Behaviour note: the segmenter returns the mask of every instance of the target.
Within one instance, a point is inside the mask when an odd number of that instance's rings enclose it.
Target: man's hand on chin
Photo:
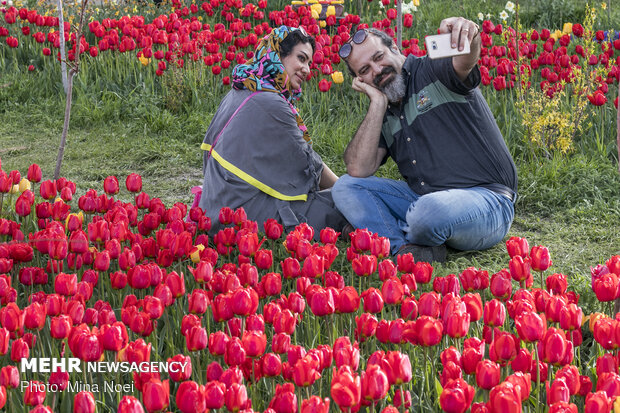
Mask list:
[[[388,100],[386,95],[374,86],[363,82],[358,76],[353,79],[352,85],[352,89],[365,94],[371,99],[371,103],[380,104],[383,108],[387,108]]]

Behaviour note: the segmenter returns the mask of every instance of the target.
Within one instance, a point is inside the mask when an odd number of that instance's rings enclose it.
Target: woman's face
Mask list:
[[[310,70],[310,64],[313,54],[311,45],[308,43],[298,43],[292,50],[290,54],[283,59],[282,58],[282,63],[289,77],[292,90],[300,89],[302,83],[305,82]]]

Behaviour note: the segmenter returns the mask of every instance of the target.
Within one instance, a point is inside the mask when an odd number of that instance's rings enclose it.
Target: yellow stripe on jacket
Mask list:
[[[226,160],[209,145],[211,144],[203,143],[200,148],[206,151],[210,151],[211,156],[224,168],[245,182],[255,187],[265,193],[275,198],[286,201],[307,201],[307,194],[296,195],[292,196],[283,194],[258,180],[240,169]]]

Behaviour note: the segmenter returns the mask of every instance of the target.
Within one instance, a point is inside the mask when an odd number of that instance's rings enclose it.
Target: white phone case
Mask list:
[[[456,48],[451,48],[451,33],[446,33],[444,34],[432,35],[426,36],[425,41],[426,48],[428,57],[431,59],[445,58],[459,55],[470,54],[470,44],[468,39],[465,39],[465,46],[461,52]]]

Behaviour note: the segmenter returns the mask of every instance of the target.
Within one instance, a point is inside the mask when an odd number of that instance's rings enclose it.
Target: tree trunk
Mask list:
[[[62,161],[63,159],[70,119],[71,108],[72,100],[72,91],[73,75],[73,71],[71,71],[67,82],[67,86],[66,101],[64,122],[62,134],[61,139],[59,146],[56,165],[54,175],[54,180],[59,180]]]
[[[66,95],[68,92],[67,67],[66,63],[65,42],[64,22],[62,0],[57,0],[57,6],[59,23],[60,45],[60,59],[61,65],[62,83]]]
[[[397,16],[397,46],[399,50],[402,48],[402,34],[403,26],[402,5],[402,0],[397,0],[396,2]]]

